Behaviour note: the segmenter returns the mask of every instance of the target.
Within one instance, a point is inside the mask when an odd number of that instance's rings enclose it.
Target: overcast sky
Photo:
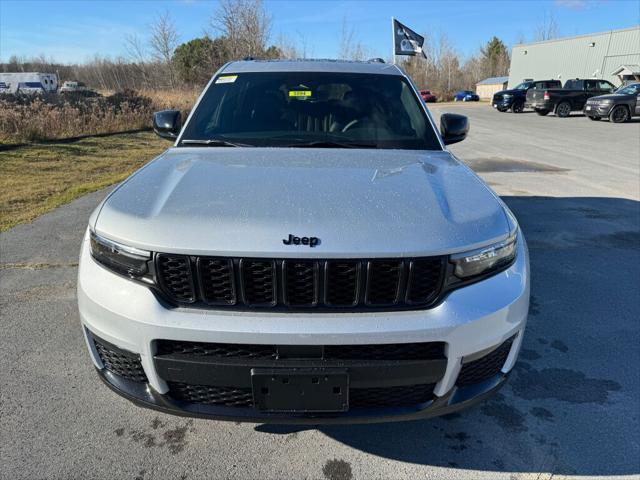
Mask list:
[[[356,39],[368,48],[372,56],[389,58],[391,50],[390,18],[394,16],[411,28],[424,34],[436,36],[444,32],[460,53],[465,56],[472,54],[494,34],[511,46],[521,38],[532,39],[537,25],[543,22],[545,16],[554,15],[562,37],[634,26],[640,23],[640,0],[621,0],[463,1],[304,1],[266,0],[265,4],[273,19],[272,41],[282,33],[306,48],[307,56],[333,58],[338,55],[343,19],[354,29]],[[0,0],[0,61],[6,61],[11,55],[28,56],[43,55],[59,62],[80,63],[96,55],[116,57],[125,54],[124,37],[134,33],[147,39],[148,26],[159,13],[167,10],[173,18],[183,42],[202,35],[218,3],[212,0],[116,0],[106,1]]]

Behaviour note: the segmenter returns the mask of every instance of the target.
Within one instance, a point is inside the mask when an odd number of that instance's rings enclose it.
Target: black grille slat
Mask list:
[[[262,260],[242,259],[240,262],[242,289],[245,303],[250,306],[274,306],[276,303],[276,268],[275,261],[269,260]]]
[[[136,382],[147,382],[147,378],[142,366],[140,356],[136,354],[118,348],[94,337],[93,340],[95,347],[105,369],[117,375],[129,380]]]
[[[442,259],[436,258],[425,258],[410,261],[409,266],[409,272],[406,299],[407,303],[413,304],[428,303],[436,297],[440,289],[441,283],[444,277],[443,270],[445,265]]]
[[[168,340],[159,340],[157,343],[157,355],[171,355],[175,354],[223,358],[248,358],[275,359],[277,355],[275,346],[256,344],[235,344],[217,343],[187,342]]]
[[[223,257],[201,257],[172,254],[156,254],[155,273],[159,289],[171,304],[194,304],[199,307],[250,309],[278,309],[283,310],[322,309],[326,311],[342,310],[347,311],[386,309],[427,308],[436,303],[443,288],[447,262],[445,257],[430,257],[399,259],[338,259],[326,260],[304,259],[274,259]]]
[[[198,259],[198,270],[203,299],[207,304],[214,305],[232,305],[236,304],[235,274],[233,260],[224,258],[213,258],[205,257]]]
[[[493,351],[478,359],[470,362],[463,365],[456,382],[457,386],[465,386],[480,383],[500,373],[510,352],[514,337],[506,341]]]
[[[352,345],[324,345],[322,357],[317,357],[326,360],[428,360],[445,358],[443,342],[426,342],[424,343],[376,344]],[[278,349],[277,345],[257,344],[207,343],[170,340],[157,340],[157,355],[185,355],[226,358],[278,359]]]
[[[284,301],[286,305],[295,306],[305,306],[309,307],[317,305],[319,284],[318,275],[319,268],[318,263],[314,261],[292,260],[286,260],[283,265],[284,279]]]
[[[171,299],[181,303],[193,303],[195,300],[195,291],[189,256],[161,254],[157,256],[157,272],[160,279],[161,286]]]
[[[400,285],[402,277],[403,262],[395,260],[373,260],[368,263],[367,274],[367,282],[365,300],[366,305],[380,306],[393,305],[397,303],[399,299]]]
[[[428,343],[386,344],[348,345],[327,345],[324,349],[324,359],[330,359],[353,360],[424,360],[445,358],[444,353],[444,342],[430,342]]]
[[[358,303],[361,262],[357,261],[328,261],[326,264],[325,280],[326,290],[326,303],[331,306],[340,307],[345,307],[354,306]]]

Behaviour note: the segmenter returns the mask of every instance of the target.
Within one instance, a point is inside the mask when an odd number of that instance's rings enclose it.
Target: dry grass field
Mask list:
[[[185,118],[201,91],[193,89],[171,91],[153,90],[120,93],[106,92],[95,98],[74,98],[55,96],[48,98],[0,98],[0,144],[29,144],[0,151],[0,231],[4,231],[18,224],[31,221],[41,214],[87,193],[121,181],[170,145],[150,132],[126,133],[100,137],[95,135],[151,128],[152,112],[165,109],[180,109]],[[69,142],[57,140],[87,135],[91,137]]]
[[[0,152],[0,231],[4,231],[20,223],[29,222],[45,212],[68,202],[82,195],[121,181],[148,161],[170,146],[170,143],[157,137],[151,131],[102,137],[88,138],[69,143],[38,144],[26,146]]]

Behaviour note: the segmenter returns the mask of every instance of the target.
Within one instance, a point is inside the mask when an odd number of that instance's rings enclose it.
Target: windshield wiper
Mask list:
[[[371,148],[373,149],[378,148],[376,144],[370,143],[337,142],[331,141],[311,141],[313,142],[302,143],[298,143],[287,145],[285,147],[308,148]]]
[[[230,142],[225,140],[219,139],[209,139],[205,140],[199,139],[186,139],[180,141],[181,144],[196,145],[208,146],[221,147],[248,147],[253,145]]]

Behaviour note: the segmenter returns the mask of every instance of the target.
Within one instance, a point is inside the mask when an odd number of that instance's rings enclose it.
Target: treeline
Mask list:
[[[483,46],[477,54],[463,62],[446,36],[442,35],[436,40],[426,39],[424,47],[426,58],[414,56],[400,62],[402,66],[412,78],[419,87],[431,90],[442,100],[450,100],[455,92],[461,90],[475,90],[476,83],[489,77],[508,76],[510,57],[507,46],[495,36]]]
[[[279,46],[269,44],[272,21],[261,0],[222,0],[213,14],[203,37],[180,43],[180,35],[171,16],[167,13],[158,16],[149,27],[149,40],[145,42],[137,35],[127,36],[124,42],[126,56],[114,58],[97,55],[86,63],[69,65],[57,63],[44,57],[22,58],[13,55],[7,63],[0,64],[0,72],[25,72],[36,71],[57,73],[61,82],[68,80],[80,81],[95,89],[117,91],[128,89],[138,90],[169,89],[187,86],[202,86],[218,68],[228,61],[247,57],[278,58],[298,56],[298,51],[281,37]]]
[[[136,34],[125,39],[126,55],[118,58],[98,56],[85,63],[72,65],[59,64],[40,57],[28,59],[11,57],[8,63],[0,64],[0,71],[9,72],[32,71],[57,72],[61,81],[77,80],[99,90],[121,91],[125,89],[143,90],[172,89],[187,87],[202,87],[216,70],[228,61],[247,57],[266,58],[295,58],[307,56],[306,38],[295,43],[282,34],[276,43],[270,43],[272,18],[261,0],[222,0],[213,14],[202,37],[181,42],[179,33],[170,15],[166,13],[158,16],[149,27],[149,40],[144,41]],[[463,58],[444,34],[436,38],[427,35],[424,49],[427,57],[398,57],[398,61],[412,77],[419,87],[432,90],[442,100],[450,99],[454,92],[461,89],[474,89],[476,83],[484,78],[507,75],[510,61],[508,48],[499,38],[493,37],[471,58]],[[356,39],[354,29],[343,20],[339,46],[339,58],[363,60],[374,56],[368,48]],[[543,38],[557,36],[557,26],[551,17],[550,27],[545,29]]]

